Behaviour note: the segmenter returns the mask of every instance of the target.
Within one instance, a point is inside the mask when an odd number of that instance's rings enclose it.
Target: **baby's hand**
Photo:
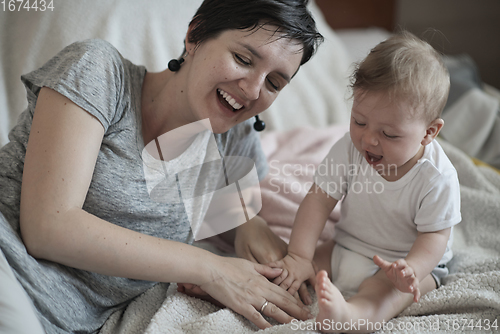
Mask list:
[[[269,266],[274,267],[282,268],[283,270],[282,274],[273,280],[273,282],[288,291],[293,296],[299,289],[302,283],[307,280],[313,285],[315,285],[315,271],[314,266],[311,260],[306,259],[294,254],[288,253],[282,260],[276,261],[268,264]]]
[[[375,264],[385,271],[386,275],[393,283],[397,289],[403,292],[408,293],[412,293],[414,297],[413,301],[418,302],[420,298],[419,281],[414,272],[413,268],[409,266],[407,262],[403,259],[400,259],[392,263],[385,260],[376,255],[375,255],[373,259]]]

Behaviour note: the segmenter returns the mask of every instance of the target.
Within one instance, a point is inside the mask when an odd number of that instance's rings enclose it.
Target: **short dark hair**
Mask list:
[[[277,26],[280,37],[298,40],[303,44],[301,65],[305,64],[314,54],[319,46],[323,41],[323,36],[317,31],[316,24],[307,6],[308,0],[204,0],[190,23],[191,29],[187,40],[192,43],[199,43],[211,38],[216,38],[222,31],[233,29],[250,30],[267,24]]]

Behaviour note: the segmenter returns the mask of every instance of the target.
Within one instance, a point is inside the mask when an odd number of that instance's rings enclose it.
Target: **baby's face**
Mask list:
[[[390,103],[385,92],[373,91],[368,91],[363,93],[355,92],[350,125],[350,135],[355,147],[365,158],[367,162],[388,180],[397,180],[409,171],[423,154],[422,142],[426,134],[427,125],[422,117],[413,117],[408,106],[402,103]]]

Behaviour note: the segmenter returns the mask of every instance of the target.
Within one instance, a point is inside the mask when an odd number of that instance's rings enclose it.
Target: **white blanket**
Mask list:
[[[444,285],[422,297],[419,303],[415,303],[402,312],[400,316],[384,324],[374,324],[374,330],[385,333],[392,333],[404,331],[415,333],[438,330],[443,333],[495,332],[495,324],[500,332],[500,173],[486,166],[477,166],[461,151],[446,142],[440,142],[458,171],[461,187],[463,221],[455,229],[454,252],[455,256],[449,265],[450,275],[444,279]],[[101,333],[146,333],[150,334],[169,333],[244,333],[259,331],[256,327],[241,316],[228,309],[221,309],[209,303],[177,292],[174,284],[167,290],[164,285],[159,285],[133,302],[123,314],[114,314],[106,324]],[[338,133],[331,135],[326,131],[305,128],[294,131],[263,136],[263,145],[271,145],[283,152],[296,156],[305,154],[338,136]],[[273,326],[262,333],[289,333],[297,329],[311,329],[304,332],[314,332],[315,320]],[[318,311],[315,298],[311,311],[315,315]],[[296,138],[302,142],[300,146],[287,138]],[[331,131],[340,131],[338,126]],[[310,150],[306,150],[309,142]],[[274,225],[271,217],[270,225]],[[269,149],[268,153],[276,152]]]

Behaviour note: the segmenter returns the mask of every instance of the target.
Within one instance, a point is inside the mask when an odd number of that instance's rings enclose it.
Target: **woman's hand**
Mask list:
[[[273,233],[264,219],[257,215],[253,219],[237,228],[234,245],[237,256],[251,261],[256,263],[265,264],[280,260],[287,255],[287,244],[280,237]],[[298,290],[298,294],[293,295],[308,305],[312,304],[312,299],[305,283],[303,283]]]
[[[282,270],[251,262],[243,259],[233,258],[220,258],[219,264],[214,265],[214,270],[212,275],[212,279],[199,285],[199,288],[224,305],[247,318],[260,328],[264,329],[271,326],[265,319],[263,315],[270,317],[281,323],[288,323],[295,319],[306,320],[313,317],[309,311],[298,301],[290,294],[278,286],[269,281],[280,275]],[[268,303],[261,315],[260,311],[267,300]]]
[[[287,244],[278,236],[271,231],[264,219],[257,215],[253,219],[246,223],[239,226],[236,230],[234,245],[237,257],[238,256],[256,263],[266,264],[283,258],[287,253]]]

